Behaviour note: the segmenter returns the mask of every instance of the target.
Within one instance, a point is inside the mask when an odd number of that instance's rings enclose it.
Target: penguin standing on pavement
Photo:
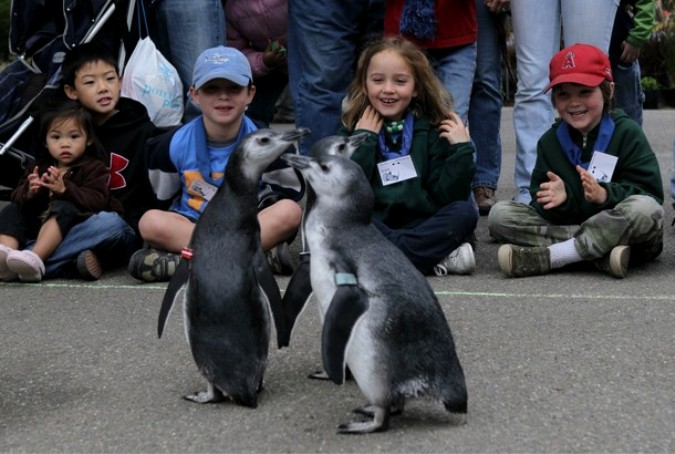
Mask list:
[[[158,320],[158,333],[160,338],[177,292],[187,279],[185,294],[185,325],[187,338],[197,367],[207,380],[208,390],[184,397],[189,400],[200,403],[217,402],[227,397],[239,404],[250,407],[257,407],[257,393],[261,388],[267,361],[270,336],[270,309],[275,323],[279,342],[285,335],[280,293],[261,247],[257,205],[258,184],[263,170],[308,131],[303,129],[289,131],[282,134],[266,129],[257,131],[245,137],[229,159],[223,182],[201,215],[195,227],[191,242],[192,257],[188,260],[183,260],[167,289]]]
[[[425,278],[402,253],[372,226],[373,193],[360,167],[350,160],[333,156],[313,158],[288,154],[281,158],[301,172],[317,198],[305,220],[305,236],[311,252],[310,269],[312,289],[323,315],[322,344],[322,358],[327,375],[336,383],[343,384],[347,365],[369,404],[355,411],[373,418],[369,421],[348,423],[339,426],[339,433],[365,433],[387,429],[390,413],[403,411],[406,397],[425,397],[442,403],[450,413],[467,413],[467,393],[464,374],[456,353],[452,334],[436,296]]]
[[[307,216],[311,211],[315,198],[312,188],[308,187],[306,191],[306,198],[301,229],[302,250],[299,255],[299,264],[292,276],[283,297],[283,305],[285,313],[285,320],[287,337],[282,340],[282,345],[288,346],[292,329],[297,318],[304,308],[312,293],[310,277],[310,268],[309,264],[310,256],[309,248],[305,239],[304,226]],[[310,156],[317,157],[332,155],[350,159],[353,152],[370,136],[366,132],[349,136],[331,136],[321,139],[313,145],[310,151]],[[326,379],[325,373],[318,372],[310,375],[310,378]]]

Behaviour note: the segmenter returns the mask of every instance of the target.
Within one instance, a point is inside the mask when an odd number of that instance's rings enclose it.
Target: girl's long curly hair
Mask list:
[[[347,95],[343,103],[342,123],[350,130],[354,130],[365,109],[369,104],[366,88],[367,71],[371,60],[376,54],[388,50],[392,50],[396,52],[404,59],[411,69],[413,74],[417,95],[411,103],[410,108],[416,118],[423,115],[428,117],[433,125],[439,124],[442,120],[447,119],[452,110],[452,101],[450,96],[436,76],[428,59],[422,50],[413,43],[399,36],[389,36],[376,39],[366,46],[360,55],[355,73],[348,89]]]

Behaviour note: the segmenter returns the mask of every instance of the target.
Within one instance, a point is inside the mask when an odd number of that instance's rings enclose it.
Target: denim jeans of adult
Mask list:
[[[296,126],[310,128],[311,133],[300,141],[300,153],[307,155],[313,144],[322,138],[335,134],[340,125],[341,105],[351,79],[362,40],[369,34],[383,34],[384,0],[288,0],[288,58],[290,89],[295,108]]]
[[[442,84],[451,96],[453,100],[453,109],[460,117],[465,124],[468,123],[469,100],[470,100],[476,65],[476,58],[477,46],[475,42],[467,45],[448,49],[438,49],[428,50],[429,58],[433,68]]]
[[[478,33],[476,67],[468,113],[469,127],[476,150],[476,170],[472,185],[473,188],[480,186],[497,189],[501,166],[502,152],[500,134],[501,111],[503,104],[501,89],[502,78],[501,59],[501,50],[496,22],[497,16],[490,12],[483,0],[476,0]]]
[[[276,110],[276,104],[278,100],[288,83],[288,77],[285,71],[279,70],[275,70],[264,76],[259,77],[254,80],[256,92],[252,102],[247,108],[246,115],[255,120],[261,121],[267,125],[271,124],[273,118]]]
[[[429,273],[439,262],[462,244],[470,239],[477,225],[478,219],[478,213],[470,201],[455,201],[440,209],[431,217],[415,227],[411,228],[397,229],[390,228],[377,219],[373,219],[373,224],[386,238],[400,249],[419,271],[425,274]]]
[[[145,4],[150,3],[151,8],[146,8],[148,18],[151,37],[162,54],[176,67],[183,85],[186,95],[185,113],[184,120],[188,121],[199,114],[199,108],[189,100],[188,89],[192,81],[193,68],[200,53],[206,49],[220,45],[226,45],[226,31],[224,11],[221,0],[147,0]]]
[[[550,128],[554,120],[554,114],[549,93],[544,93],[544,89],[549,81],[549,63],[554,54],[560,50],[560,31],[562,26],[564,45],[568,46],[580,42],[594,45],[608,52],[615,15],[619,0],[519,0],[510,3],[512,19],[518,80],[513,115],[513,120],[516,138],[515,184],[519,190],[514,200],[528,204],[531,198],[529,191],[530,178],[536,159],[537,142],[544,132]]]
[[[100,212],[73,227],[50,257],[45,262],[45,278],[57,277],[62,267],[76,259],[79,253],[89,249],[96,251],[104,268],[110,268],[123,265],[138,246],[137,237],[134,230],[128,225],[124,219],[114,212]],[[34,242],[34,240],[27,245],[31,249]]]
[[[642,126],[643,120],[643,112],[644,94],[641,85],[641,74],[639,62],[640,61],[636,60],[628,65],[620,64],[612,66],[612,70],[615,87],[614,92],[615,106],[624,110],[627,115]]]

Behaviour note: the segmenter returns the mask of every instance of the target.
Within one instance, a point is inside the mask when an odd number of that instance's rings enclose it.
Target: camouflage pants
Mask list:
[[[636,195],[627,198],[611,209],[604,210],[589,218],[580,225],[555,225],[542,218],[535,209],[528,205],[514,202],[499,202],[491,209],[488,219],[488,228],[490,236],[500,242],[512,243],[524,246],[548,246],[552,244],[574,238],[577,251],[584,260],[592,260],[600,258],[609,253],[616,245],[631,245],[631,261],[642,262],[652,260],[660,254],[663,248],[663,208],[652,197]]]

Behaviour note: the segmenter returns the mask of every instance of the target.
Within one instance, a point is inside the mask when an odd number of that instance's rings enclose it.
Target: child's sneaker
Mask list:
[[[45,272],[44,264],[40,257],[31,250],[12,250],[7,256],[6,263],[9,270],[17,274],[20,281],[27,282],[40,282]]]
[[[137,251],[131,256],[128,266],[128,272],[135,278],[142,281],[148,282],[169,281],[174,274],[181,260],[181,255],[149,248],[145,248]]]
[[[475,269],[475,257],[473,249],[470,243],[466,242],[453,251],[440,263],[434,266],[434,273],[438,276],[444,276],[448,274],[454,274],[465,275],[472,274]]]
[[[267,252],[268,263],[273,273],[277,275],[292,275],[294,270],[290,249],[288,243],[284,241]]]
[[[7,256],[14,250],[7,246],[0,244],[0,281],[4,281],[7,282],[15,280],[18,278],[17,274],[9,269],[7,265]]]
[[[502,271],[510,277],[522,277],[547,274],[551,270],[550,261],[550,252],[548,247],[523,247],[510,244],[505,244],[500,247],[498,251],[498,262]]]
[[[618,279],[623,279],[627,274],[631,251],[630,246],[622,245],[613,248],[610,253],[592,263],[594,263],[595,267]]]
[[[76,259],[76,268],[79,275],[83,279],[92,281],[100,279],[102,272],[102,267],[95,253],[91,250],[85,250],[78,255]]]

